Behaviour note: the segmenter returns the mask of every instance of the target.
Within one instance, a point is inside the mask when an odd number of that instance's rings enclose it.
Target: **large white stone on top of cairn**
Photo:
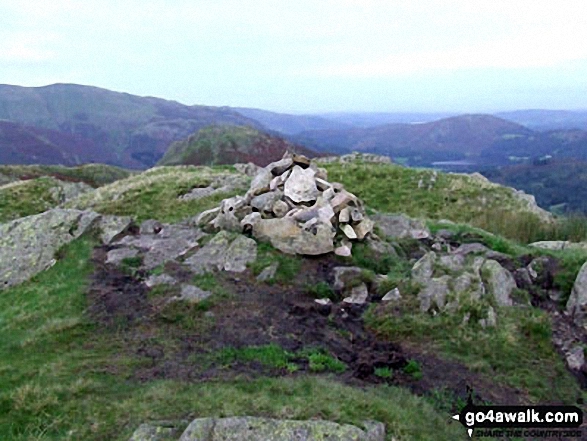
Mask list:
[[[316,185],[315,177],[315,170],[308,168],[305,169],[295,164],[289,177],[285,183],[284,190],[284,194],[296,203],[307,202],[311,202],[316,200],[319,194],[319,191]]]

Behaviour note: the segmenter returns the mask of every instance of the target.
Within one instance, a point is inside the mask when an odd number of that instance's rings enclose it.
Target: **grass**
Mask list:
[[[502,308],[497,311],[498,323],[496,328],[483,329],[476,324],[474,315],[469,324],[463,327],[461,316],[441,314],[432,316],[413,310],[405,311],[400,315],[389,315],[384,308],[370,310],[366,320],[369,326],[381,335],[396,340],[408,341],[433,347],[444,356],[464,363],[469,369],[486,375],[497,382],[517,388],[525,392],[532,403],[562,402],[571,404],[575,402],[580,391],[576,382],[566,369],[563,362],[552,346],[550,320],[547,314],[534,308]]]
[[[25,181],[19,181],[0,187],[0,223],[5,222],[21,217],[41,213],[58,205],[60,202],[56,196],[51,190],[59,188],[56,180],[52,178],[43,177],[41,178]]]
[[[248,265],[255,276],[259,275],[264,269],[272,264],[277,263],[277,269],[274,277],[268,281],[269,283],[290,284],[295,280],[299,273],[303,259],[298,256],[289,255],[276,250],[270,243],[264,242],[259,242],[257,249],[257,260]]]
[[[403,369],[404,373],[405,373],[411,376],[415,379],[418,380],[422,379],[423,375],[422,370],[421,372],[421,367],[417,361],[415,360],[409,360],[405,367]]]
[[[164,222],[176,222],[184,219],[216,206],[224,199],[246,191],[244,187],[228,193],[222,192],[196,200],[186,201],[178,198],[199,187],[206,187],[214,183],[216,179],[232,174],[224,168],[220,169],[205,167],[183,166],[181,167],[158,167],[128,178],[100,188],[88,195],[83,195],[67,204],[69,208],[90,209],[105,214],[128,215],[140,222],[147,219],[154,219]]]
[[[312,297],[318,299],[322,299],[327,298],[333,301],[339,300],[338,299],[332,287],[326,281],[321,281],[315,284],[308,285],[306,289],[307,293]]]
[[[391,436],[413,439],[428,439],[432,433],[438,439],[451,440],[462,436],[462,428],[457,424],[451,424],[428,403],[404,390],[386,386],[374,388],[352,388],[326,378],[300,376],[295,378],[265,378],[214,382],[194,383],[166,380],[143,382],[133,380],[130,375],[133,370],[149,360],[125,355],[125,342],[116,329],[99,331],[85,314],[87,281],[92,268],[89,260],[93,244],[91,239],[85,238],[71,243],[61,253],[63,257],[55,266],[26,283],[1,292],[0,303],[0,439],[17,441],[32,440],[126,440],[141,423],[151,420],[171,420],[176,421],[205,416],[251,415],[294,419],[323,418],[345,423],[359,424],[367,418],[384,422]],[[261,351],[267,359],[279,360],[279,351],[273,350],[273,356],[266,349]]]

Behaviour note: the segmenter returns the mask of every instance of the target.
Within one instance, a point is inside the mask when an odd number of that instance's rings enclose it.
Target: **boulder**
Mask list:
[[[109,244],[118,239],[128,231],[133,222],[131,218],[126,216],[119,216],[101,215],[98,226],[101,232],[100,235],[101,242],[104,244]]]
[[[431,279],[434,272],[434,267],[437,257],[435,252],[431,251],[423,256],[423,257],[416,262],[412,268],[411,273],[412,280],[423,285],[427,283]]]
[[[430,237],[430,232],[423,222],[419,220],[410,218],[402,214],[398,215],[381,214],[377,214],[371,217],[376,223],[382,235],[397,239],[407,238],[422,239]]]
[[[385,427],[382,423],[369,422],[363,423],[364,429],[351,425],[343,425],[332,422],[320,420],[310,420],[304,421],[271,419],[255,417],[230,417],[226,418],[201,418],[193,421],[181,436],[179,441],[320,441],[324,440],[335,441],[385,441]]]
[[[291,217],[268,219],[262,219],[253,226],[253,236],[260,240],[267,240],[276,248],[281,251],[289,254],[318,255],[328,253],[334,250],[333,240],[335,235],[332,226],[319,221],[313,226],[314,228],[310,231],[303,228]]]
[[[47,269],[55,263],[55,253],[63,246],[69,243],[94,227],[98,227],[101,216],[96,212],[57,208],[39,214],[17,219],[0,225],[0,289],[11,287],[27,280],[36,274]]]
[[[577,325],[587,329],[586,311],[587,313],[587,262],[585,262],[579,271],[566,306],[566,309]]]
[[[246,269],[246,265],[256,260],[257,255],[256,242],[239,234],[235,239],[226,231],[222,231],[217,234],[203,247],[190,257],[184,261],[197,275],[216,270],[222,270],[234,272],[242,272]]]
[[[445,275],[441,277],[429,279],[422,290],[418,293],[418,298],[420,302],[420,310],[423,312],[428,312],[432,307],[436,306],[437,310],[442,311],[446,304],[446,298],[449,291],[448,285],[451,278]]]
[[[511,297],[512,292],[516,287],[516,283],[514,278],[511,273],[504,268],[496,261],[491,259],[484,262],[481,268],[481,274],[489,293],[493,296],[498,306],[511,306],[513,303]]]

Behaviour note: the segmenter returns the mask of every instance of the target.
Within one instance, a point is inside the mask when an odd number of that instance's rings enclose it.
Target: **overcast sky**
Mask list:
[[[364,111],[435,111],[480,112],[528,108],[548,108],[587,109],[587,6],[584,0],[399,0],[139,0],[2,0],[0,4],[0,83],[37,86],[60,82],[87,84],[130,93],[174,99],[187,104],[246,106],[286,112]]]

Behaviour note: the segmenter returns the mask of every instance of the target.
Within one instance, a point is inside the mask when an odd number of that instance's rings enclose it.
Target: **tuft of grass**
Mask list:
[[[388,367],[381,367],[375,369],[374,374],[379,377],[385,379],[389,379],[393,378],[393,371]]]
[[[346,364],[337,359],[322,349],[309,349],[311,350],[302,351],[300,355],[307,357],[310,371],[317,372],[326,372],[341,373],[346,370]]]
[[[325,281],[321,281],[317,283],[307,286],[306,290],[311,297],[318,299],[327,298],[334,301],[338,299],[332,287]]]
[[[284,350],[282,347],[272,343],[267,345],[246,347],[238,349],[234,348],[226,348],[220,351],[217,360],[221,363],[227,365],[237,361],[246,362],[256,361],[267,367],[279,369],[286,369],[293,372],[297,370],[297,366],[291,362],[295,356],[294,354]]]
[[[273,279],[269,280],[270,283],[291,284],[296,278],[299,273],[302,263],[302,259],[298,256],[289,255],[281,252],[273,247],[270,243],[264,242],[258,242],[257,253],[257,259],[248,265],[256,277],[262,270],[274,263],[278,264],[277,270]]]
[[[404,366],[403,370],[405,373],[410,375],[413,379],[419,380],[423,377],[423,373],[422,373],[420,364],[415,360],[409,360],[405,367]]]

